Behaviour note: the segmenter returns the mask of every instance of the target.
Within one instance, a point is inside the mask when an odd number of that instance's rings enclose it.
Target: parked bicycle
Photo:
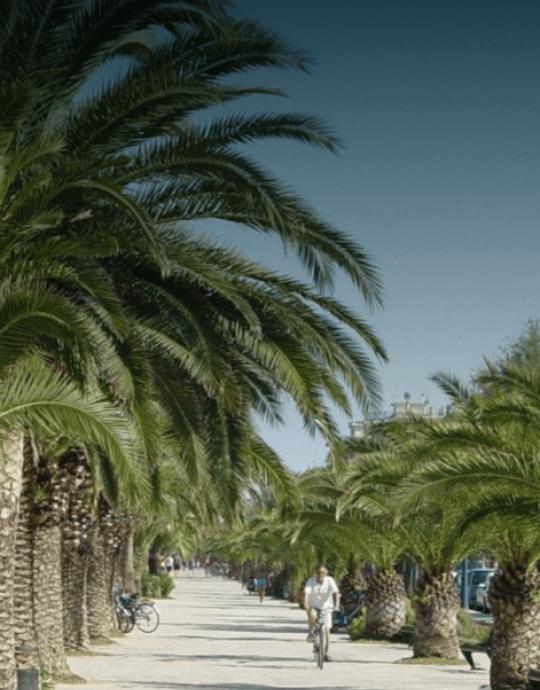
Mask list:
[[[313,632],[313,652],[317,667],[322,670],[323,668],[328,646],[328,630],[321,615],[322,611],[321,609],[314,609],[317,613],[317,619],[314,625]]]
[[[135,626],[144,633],[152,633],[158,628],[160,621],[159,611],[153,602],[144,601],[140,601],[138,593],[124,593],[120,587],[113,590],[113,608],[118,629],[121,633],[128,633],[132,631]]]

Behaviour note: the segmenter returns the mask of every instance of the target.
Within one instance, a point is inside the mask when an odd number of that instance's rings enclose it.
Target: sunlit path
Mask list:
[[[311,647],[305,641],[305,624],[302,612],[286,602],[269,600],[260,605],[257,598],[240,592],[239,583],[210,578],[187,578],[178,581],[173,599],[159,603],[163,622],[157,632],[151,635],[135,632],[121,640],[118,644],[102,648],[104,656],[71,657],[72,671],[87,679],[90,690],[267,690],[301,688],[313,690],[394,690],[402,688],[409,690],[474,690],[487,683],[487,670],[472,672],[465,667],[404,666],[393,663],[411,653],[404,645],[353,644],[344,636],[333,636],[333,661],[322,672],[316,669],[311,656]],[[58,690],[75,690],[81,686],[59,685]],[[480,660],[487,667],[487,657]]]

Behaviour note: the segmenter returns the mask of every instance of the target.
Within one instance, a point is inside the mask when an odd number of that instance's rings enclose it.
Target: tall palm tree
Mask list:
[[[383,496],[377,496],[375,492],[362,491],[362,498],[358,494],[358,485],[354,486],[357,491],[349,492],[351,475],[331,469],[308,476],[305,483],[306,505],[301,514],[303,534],[317,535],[327,544],[336,542],[344,555],[353,554],[372,565],[368,579],[365,599],[366,613],[366,634],[372,639],[390,639],[398,633],[405,621],[405,611],[406,593],[402,576],[396,567],[404,548],[399,536],[402,530],[391,508]],[[360,475],[364,464],[374,448],[364,448],[366,455],[357,458],[357,470]]]
[[[444,493],[451,498],[459,495],[463,513],[463,527],[482,530],[484,544],[493,552],[499,562],[499,572],[494,576],[490,590],[490,601],[494,619],[492,649],[491,685],[495,690],[527,688],[529,668],[537,666],[540,660],[537,641],[540,627],[540,610],[538,606],[540,586],[537,564],[540,554],[540,543],[531,510],[537,503],[540,440],[537,423],[540,386],[538,372],[519,365],[511,364],[489,370],[482,375],[483,396],[468,393],[455,398],[461,409],[461,416],[432,431],[426,449],[433,459],[407,480],[407,486],[414,496]],[[440,377],[449,392],[458,387]]]
[[[7,536],[1,541],[0,558],[1,569],[0,580],[0,593],[3,609],[11,619],[13,612],[13,572],[15,560],[15,537],[22,478],[24,433],[29,427],[60,435],[68,433],[78,439],[89,439],[99,444],[109,456],[125,467],[129,467],[130,462],[125,452],[132,446],[129,437],[129,427],[118,411],[100,396],[89,392],[83,397],[74,384],[52,372],[39,361],[33,360],[5,371],[0,387],[0,431],[3,441],[3,466],[0,499],[3,509],[0,517],[2,533]],[[14,629],[7,623],[0,634],[0,685],[10,690],[14,687]]]
[[[402,501],[403,486],[410,476],[421,470],[424,462],[433,460],[431,454],[426,451],[425,444],[433,429],[441,424],[412,418],[387,424],[377,432],[380,439],[384,439],[384,449],[375,453],[352,468],[347,480],[348,504],[367,503],[375,499],[379,508],[384,507],[396,521],[400,543],[404,553],[420,567],[421,573],[413,598],[416,620],[413,649],[415,657],[438,657],[454,659],[459,657],[459,643],[457,631],[457,615],[459,608],[459,598],[452,571],[453,567],[469,552],[478,547],[481,536],[472,529],[463,534],[461,528],[463,516],[461,500],[443,495],[423,495],[422,500]]]
[[[215,218],[242,223],[256,231],[273,233],[296,251],[311,272],[316,288],[330,287],[335,266],[351,277],[368,302],[380,301],[379,277],[364,252],[248,157],[244,145],[264,137],[287,137],[334,150],[337,141],[317,119],[302,115],[217,118],[208,125],[197,124],[196,113],[239,97],[272,90],[229,85],[228,77],[257,66],[303,67],[304,57],[256,23],[232,19],[219,1],[181,2],[118,0],[112,3],[52,0],[8,2],[0,22],[0,90],[8,106],[0,117],[0,147],[4,166],[0,178],[0,275],[8,276],[4,296],[6,323],[13,326],[0,344],[0,372],[30,352],[47,353],[47,361],[83,388],[88,361],[107,396],[132,416],[146,457],[151,457],[154,440],[146,414],[157,399],[183,449],[181,458],[194,470],[206,466],[219,486],[227,487],[228,499],[240,496],[243,477],[269,477],[288,486],[279,461],[251,430],[251,410],[278,418],[276,384],[294,399],[311,428],[317,422],[336,447],[336,427],[324,404],[326,395],[345,409],[349,403],[335,373],[342,375],[355,398],[367,403],[376,391],[372,367],[366,353],[344,335],[342,326],[351,326],[369,350],[384,357],[384,351],[366,324],[319,291],[275,276],[228,254],[219,261],[220,249],[198,241],[180,225],[182,221]],[[6,462],[0,477],[0,484],[11,487],[11,473],[22,467],[21,445],[10,438],[10,450],[17,448],[18,469]],[[130,476],[118,452],[107,460]],[[26,319],[10,320],[8,311],[15,307]],[[70,438],[73,447],[89,436],[80,432]],[[184,374],[176,384],[178,366]],[[18,295],[28,288],[31,298]]]

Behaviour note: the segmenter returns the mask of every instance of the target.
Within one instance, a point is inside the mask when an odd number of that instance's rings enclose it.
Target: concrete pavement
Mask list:
[[[465,666],[433,666],[401,665],[395,662],[412,654],[407,647],[399,644],[351,643],[345,634],[332,636],[334,662],[326,665],[323,671],[316,669],[309,644],[305,642],[306,630],[304,613],[287,602],[268,599],[261,605],[256,597],[241,592],[239,583],[216,578],[180,578],[171,599],[158,602],[162,622],[156,633],[146,634],[136,631],[120,639],[117,644],[94,648],[101,655],[70,657],[72,671],[87,680],[88,690],[291,690],[301,688],[316,690],[474,690],[488,684],[487,657],[478,656],[484,670],[471,671]],[[80,690],[81,685],[59,685],[56,690]]]

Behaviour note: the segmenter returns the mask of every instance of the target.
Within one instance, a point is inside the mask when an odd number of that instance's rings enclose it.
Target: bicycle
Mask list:
[[[153,602],[138,602],[138,593],[127,594],[116,588],[113,592],[114,611],[118,628],[120,632],[125,633],[131,632],[135,626],[144,633],[152,633],[158,628],[160,621],[159,611]]]
[[[313,628],[313,652],[317,667],[322,670],[323,668],[328,646],[328,630],[321,616],[322,610],[317,608],[313,609],[317,612],[317,619]]]

